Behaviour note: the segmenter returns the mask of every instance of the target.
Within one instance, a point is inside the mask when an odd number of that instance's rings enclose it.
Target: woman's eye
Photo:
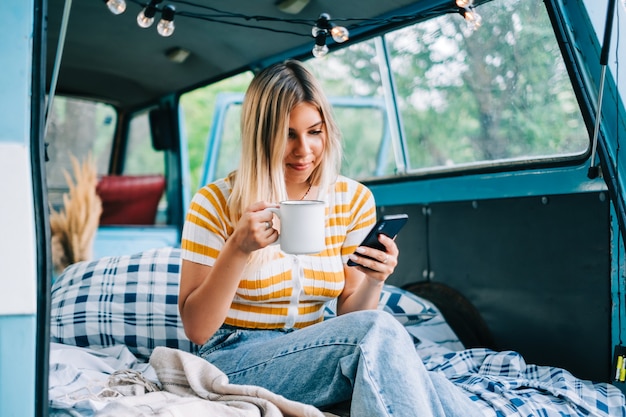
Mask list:
[[[310,131],[309,134],[314,135],[318,135],[322,134],[322,130],[312,130],[314,131]]]

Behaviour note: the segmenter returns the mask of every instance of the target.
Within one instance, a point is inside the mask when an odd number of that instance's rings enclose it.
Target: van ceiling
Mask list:
[[[247,69],[255,69],[289,57],[308,58],[315,43],[310,30],[321,13],[328,13],[336,24],[350,28],[365,18],[413,15],[428,7],[453,7],[455,1],[368,0],[348,1],[312,0],[296,15],[284,13],[276,6],[277,0],[238,0],[225,2],[216,0],[164,1],[158,5],[159,9],[170,3],[176,7],[175,30],[172,36],[166,38],[157,34],[156,24],[160,17],[159,11],[151,28],[141,29],[135,19],[147,1],[126,0],[126,11],[119,15],[111,14],[103,0],[74,0],[71,5],[66,37],[56,89],[57,94],[89,97],[110,103],[121,108],[131,108],[148,103],[170,92],[185,90],[219,80]],[[264,16],[286,20],[305,20],[305,24],[295,25],[280,21],[232,20],[247,26],[254,25],[300,33],[302,36],[208,21],[183,15],[187,13],[201,13],[205,15],[215,12],[197,7],[197,4],[247,16]],[[48,0],[47,84],[49,89],[56,54],[65,0]],[[173,48],[183,48],[191,53],[184,63],[174,63],[166,58],[166,52]],[[390,27],[397,23],[386,23],[382,25],[351,31],[351,39],[368,36],[385,26]]]

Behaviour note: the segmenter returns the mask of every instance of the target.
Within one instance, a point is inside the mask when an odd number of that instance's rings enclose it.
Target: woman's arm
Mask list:
[[[354,311],[377,308],[383,286],[386,280],[393,272],[397,263],[399,251],[394,240],[381,233],[378,240],[385,246],[386,252],[363,246],[358,247],[356,251],[371,258],[357,257],[352,260],[364,266],[350,266],[344,265],[345,283],[344,289],[338,299],[337,314],[343,314]]]
[[[275,207],[275,205],[262,202],[254,204],[244,212],[233,233],[227,240],[212,267],[186,260],[182,260],[181,277],[179,295],[179,310],[187,337],[193,342],[200,345],[205,343],[223,323],[237,289],[250,254],[254,251],[275,242],[279,234],[275,229],[266,227],[266,222],[271,222],[273,213],[263,210],[267,207]]]

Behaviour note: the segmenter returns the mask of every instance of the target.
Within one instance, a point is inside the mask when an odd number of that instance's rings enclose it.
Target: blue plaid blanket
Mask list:
[[[155,346],[166,346],[193,352],[197,349],[185,336],[177,308],[180,265],[180,249],[162,248],[126,256],[103,258],[96,261],[79,263],[71,266],[55,281],[52,289],[51,340],[62,345],[82,347],[102,352],[108,348],[123,346],[142,362],[147,360]],[[485,349],[465,349],[433,304],[399,288],[385,286],[379,307],[395,315],[415,338],[416,348],[430,371],[439,372],[465,391],[483,410],[485,416],[505,417],[512,416],[562,417],[567,416],[626,416],[625,397],[618,388],[606,383],[594,383],[576,378],[568,372],[559,368],[526,364],[520,354],[511,351],[497,352]],[[54,369],[70,369],[75,363],[76,355],[54,355],[59,360],[68,359],[68,364],[51,363],[51,404],[55,404],[54,392],[67,392],[68,388],[55,374]],[[72,382],[80,379],[63,372],[66,380]],[[327,316],[332,317],[334,311],[331,304],[327,310]],[[76,370],[80,376],[89,370]]]
[[[626,416],[626,408],[624,396],[618,388],[606,383],[594,383],[576,378],[567,371],[559,368],[526,364],[521,355],[512,351],[497,352],[487,349],[469,349],[425,358],[425,365],[430,371],[442,373],[455,384],[468,392],[470,396],[483,410],[484,416],[538,416],[545,417],[584,416]]]

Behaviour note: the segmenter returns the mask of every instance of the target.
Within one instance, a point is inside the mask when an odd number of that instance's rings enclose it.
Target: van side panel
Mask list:
[[[418,282],[440,283],[455,289],[475,306],[488,327],[496,350],[515,350],[523,354],[529,363],[564,367],[580,378],[608,382],[611,357],[611,312],[610,205],[606,192],[433,203],[429,205],[381,206],[385,213],[409,213],[409,221],[396,240],[400,250],[399,263],[389,282],[399,287]]]
[[[36,295],[37,291],[35,221],[30,151],[31,101],[31,76],[33,45],[34,5],[32,1],[16,0],[6,0],[2,7],[8,17],[4,23],[0,43],[3,59],[3,75],[0,79],[0,159],[0,191],[3,201],[0,211],[0,300],[0,416],[33,416],[35,412],[36,315],[37,311]]]
[[[412,180],[408,178],[403,182],[373,182],[368,185],[374,193],[380,214],[405,212],[410,215],[409,221],[396,240],[400,250],[399,264],[388,283],[403,287],[416,282],[430,282],[454,288],[477,308],[491,334],[496,350],[515,349],[531,363],[564,367],[578,377],[609,382],[612,350],[612,320],[615,316],[611,300],[614,272],[611,256],[615,226],[608,191],[601,179],[589,180],[586,165],[575,166],[504,173],[488,173],[466,176]]]

